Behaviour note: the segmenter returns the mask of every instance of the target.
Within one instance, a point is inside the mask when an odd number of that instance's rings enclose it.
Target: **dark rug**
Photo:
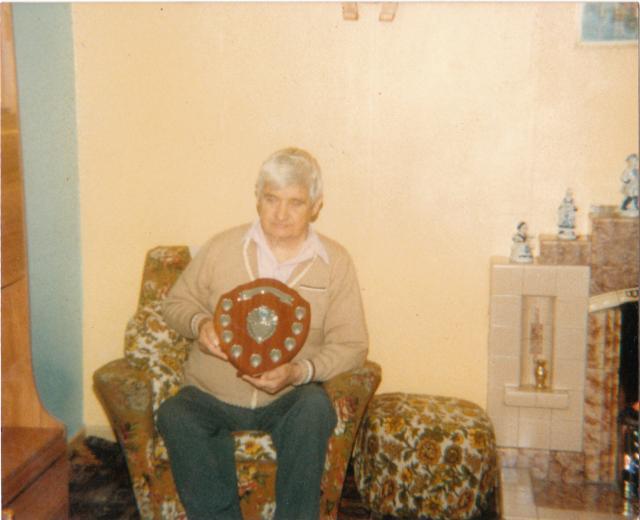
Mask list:
[[[118,444],[96,437],[87,437],[83,443],[72,448],[70,458],[71,469],[70,492],[70,520],[140,520],[138,514],[124,455]],[[338,516],[338,520],[357,520],[369,518],[369,511],[363,504],[356,488],[351,467],[349,468],[345,482]]]
[[[96,437],[87,437],[83,444],[72,447],[70,457],[71,472],[70,485],[70,520],[110,520],[115,519],[136,520],[140,518],[137,509],[124,456],[118,444]]]

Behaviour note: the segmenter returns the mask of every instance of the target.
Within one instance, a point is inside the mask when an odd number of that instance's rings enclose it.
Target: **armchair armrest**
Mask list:
[[[123,357],[101,367],[93,375],[94,387],[97,395],[105,408],[115,433],[121,443],[125,447],[146,445],[147,441],[153,437],[154,427],[152,408],[152,397],[150,375],[146,370],[131,365]]]
[[[153,376],[148,370],[131,365],[126,359],[121,358],[104,365],[95,372],[93,378],[95,391],[103,405],[119,442],[124,452],[141,520],[152,520],[156,518],[176,519],[185,517],[182,507],[175,495],[175,489],[164,444],[156,431],[152,404],[153,396],[151,380]]]
[[[321,487],[323,491],[321,502],[321,519],[333,519],[337,517],[339,502],[348,464],[351,456],[357,432],[368,404],[380,383],[381,377],[381,367],[375,363],[368,361],[363,367],[341,374],[328,381],[324,382],[323,386],[334,405],[338,420],[336,427],[329,441]]]

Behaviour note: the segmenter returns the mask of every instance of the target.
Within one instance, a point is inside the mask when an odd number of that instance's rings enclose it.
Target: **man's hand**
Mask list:
[[[301,382],[304,376],[304,370],[299,363],[287,363],[255,377],[247,375],[242,376],[242,379],[248,382],[257,388],[271,394],[275,394],[287,386]]]
[[[212,355],[224,360],[228,360],[227,355],[222,350],[219,345],[219,340],[215,331],[212,319],[206,319],[201,322],[199,326],[199,338],[198,336],[200,350],[206,354]]]

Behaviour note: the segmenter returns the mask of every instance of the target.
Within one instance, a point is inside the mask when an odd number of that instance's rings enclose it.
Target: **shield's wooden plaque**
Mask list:
[[[267,278],[261,278],[249,283],[241,285],[221,296],[214,314],[214,327],[219,339],[221,348],[226,354],[229,360],[242,374],[255,375],[268,371],[292,360],[302,347],[308,335],[311,315],[310,305],[297,292],[278,280]]]

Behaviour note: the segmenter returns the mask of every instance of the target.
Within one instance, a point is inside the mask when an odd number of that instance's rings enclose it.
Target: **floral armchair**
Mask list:
[[[191,259],[187,246],[156,247],[147,253],[137,311],[126,327],[124,357],[108,363],[94,373],[95,390],[109,417],[119,442],[124,450],[141,519],[185,519],[186,515],[177,495],[165,446],[155,427],[154,417],[161,403],[179,389],[182,378],[182,366],[187,357],[189,342],[166,325],[160,312],[160,302]],[[338,421],[329,443],[322,482],[321,519],[336,519],[344,479],[356,434],[368,402],[381,382],[380,366],[368,361],[364,367],[338,376],[323,384],[335,407]],[[275,511],[275,480],[276,456],[270,437],[262,432],[236,432],[236,464],[241,508],[245,519],[271,519]]]

